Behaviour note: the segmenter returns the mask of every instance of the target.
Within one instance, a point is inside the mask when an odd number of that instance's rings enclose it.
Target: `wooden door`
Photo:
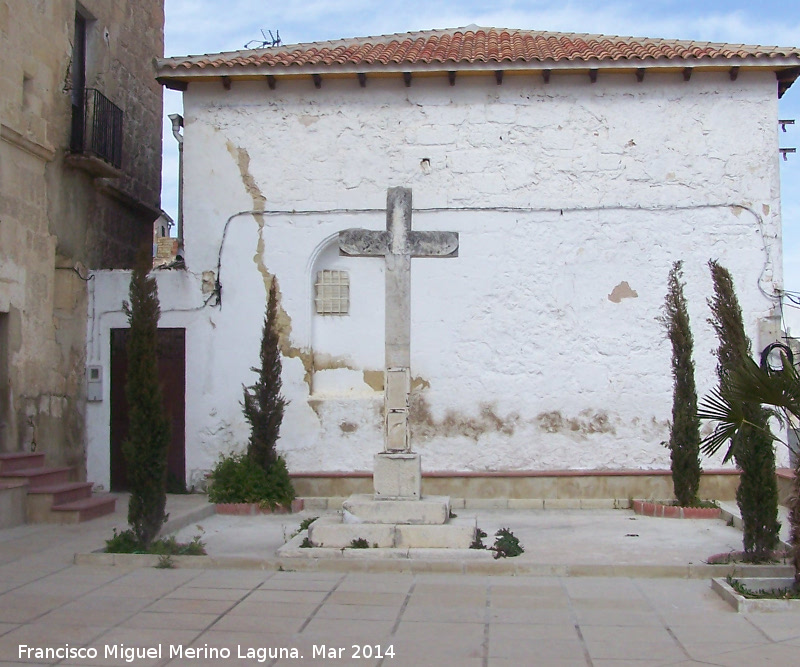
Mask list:
[[[158,328],[157,349],[159,376],[165,407],[171,423],[171,442],[168,449],[168,492],[180,492],[185,490],[185,328]],[[125,386],[127,375],[127,342],[129,329],[111,329],[111,425],[110,429],[111,465],[111,490],[116,491],[128,490],[127,466],[122,451],[122,445],[128,433],[128,410]]]

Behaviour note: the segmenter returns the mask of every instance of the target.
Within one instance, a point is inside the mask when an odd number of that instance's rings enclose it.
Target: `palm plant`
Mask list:
[[[779,369],[770,369],[764,359],[761,367],[749,357],[743,359],[729,374],[726,382],[722,383],[703,400],[698,414],[701,420],[712,420],[718,423],[713,432],[703,440],[702,450],[705,454],[713,455],[727,443],[728,449],[724,458],[725,463],[737,455],[736,446],[744,433],[766,430],[762,423],[755,423],[750,418],[752,405],[765,405],[769,415],[792,427],[792,419],[800,420],[800,375],[791,361],[791,355],[788,350],[781,354],[782,363]],[[791,557],[795,572],[795,584],[800,586],[800,456],[795,462],[793,489],[789,502]]]

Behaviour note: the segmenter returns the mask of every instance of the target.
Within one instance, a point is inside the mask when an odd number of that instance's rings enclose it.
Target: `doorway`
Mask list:
[[[185,492],[185,328],[159,328],[157,334],[157,350],[159,377],[164,403],[171,425],[171,440],[168,450],[167,475],[167,492],[172,493]],[[128,329],[111,329],[111,426],[110,431],[111,491],[128,491],[127,465],[122,450],[122,444],[127,437],[129,421],[127,400],[125,390],[128,363],[127,352]]]

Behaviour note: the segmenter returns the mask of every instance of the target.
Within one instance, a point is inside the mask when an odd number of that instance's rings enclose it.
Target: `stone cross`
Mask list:
[[[387,190],[387,219],[385,232],[362,229],[350,229],[339,232],[340,256],[369,257],[383,256],[385,260],[385,432],[384,452],[410,452],[408,430],[408,411],[410,388],[410,300],[411,296],[410,267],[412,257],[458,257],[459,236],[457,232],[415,231],[411,230],[412,194],[410,188],[394,187]]]

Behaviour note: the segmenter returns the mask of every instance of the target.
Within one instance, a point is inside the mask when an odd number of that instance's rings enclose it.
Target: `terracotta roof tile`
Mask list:
[[[593,63],[607,61],[638,61],[635,65],[644,66],[647,61],[751,58],[766,59],[800,59],[800,49],[660,39],[501,29],[470,26],[463,28],[427,31],[273,47],[263,49],[162,59],[159,63],[160,74],[168,76],[167,71],[206,69],[292,68],[313,66],[318,69],[334,66],[360,66],[369,67],[441,64],[444,69],[478,63],[513,63],[550,64],[564,61]]]

